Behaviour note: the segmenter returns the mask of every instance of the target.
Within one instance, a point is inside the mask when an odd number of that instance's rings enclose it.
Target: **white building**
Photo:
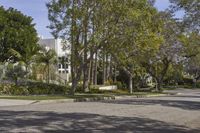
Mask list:
[[[63,41],[61,40],[63,39],[46,39],[40,38],[39,42],[38,42],[40,46],[41,46],[55,50],[56,53],[58,57],[58,63],[56,67],[57,67],[56,71],[57,79],[60,80],[69,81],[70,72],[69,57],[70,51],[69,47],[70,47],[69,43],[67,43]]]

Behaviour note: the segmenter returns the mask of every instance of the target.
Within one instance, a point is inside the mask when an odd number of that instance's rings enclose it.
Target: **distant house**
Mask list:
[[[69,43],[67,43],[63,41],[61,40],[63,39],[46,39],[40,38],[39,42],[38,42],[40,46],[44,46],[43,47],[55,50],[55,51],[57,54],[58,58],[58,62],[56,66],[56,74],[57,80],[62,80],[63,82],[63,80],[67,82],[69,81],[70,72],[69,57],[70,51],[70,47]]]

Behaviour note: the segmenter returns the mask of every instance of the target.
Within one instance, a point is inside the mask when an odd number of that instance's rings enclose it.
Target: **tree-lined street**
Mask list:
[[[4,107],[0,107],[0,131],[15,132],[36,132],[40,133],[49,132],[114,132],[153,133],[200,133],[200,93],[197,89],[193,91],[189,90],[180,89],[176,91],[182,93],[178,95],[162,97],[142,98],[134,99],[136,98],[122,98],[117,100],[111,101],[89,102],[81,102],[71,103],[73,102],[60,103],[38,104],[15,106]]]
[[[115,133],[200,133],[200,9],[200,0],[162,0],[162,3],[158,4],[161,0],[40,0],[19,0],[14,0],[10,1],[6,0],[0,0],[0,133],[63,133],[67,132],[94,133],[104,132]],[[46,35],[51,33],[50,38],[44,38],[42,34]],[[164,9],[160,10],[164,5]],[[44,29],[48,27],[48,31]]]

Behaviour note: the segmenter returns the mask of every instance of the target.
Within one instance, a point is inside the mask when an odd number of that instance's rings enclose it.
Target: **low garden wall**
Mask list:
[[[99,90],[117,90],[117,86],[115,85],[111,85],[109,86],[103,86],[99,87]]]

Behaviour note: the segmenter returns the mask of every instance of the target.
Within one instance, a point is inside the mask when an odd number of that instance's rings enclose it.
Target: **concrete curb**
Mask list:
[[[93,102],[97,101],[110,100],[115,100],[115,96],[108,96],[106,97],[101,97],[87,98],[83,98],[69,99],[65,99],[51,100],[40,100],[32,102],[31,104],[40,104],[53,103],[57,103],[72,102]]]
[[[157,97],[169,96],[174,95],[181,95],[178,93],[170,93],[172,94],[168,93],[170,94],[158,94],[144,95],[136,95],[130,96],[132,95],[122,96],[115,96],[115,99],[119,99],[128,98],[144,98]]]
[[[177,94],[173,93],[174,94],[157,94],[153,95],[155,94],[149,95],[136,95],[130,96],[131,95],[118,96],[112,96],[102,97],[86,98],[82,98],[70,99],[66,99],[50,100],[41,100],[32,102],[31,104],[40,104],[53,103],[57,103],[72,102],[93,102],[97,101],[112,100],[120,99],[129,98],[143,98],[156,97],[167,96],[174,95],[178,95],[178,92]]]
[[[109,96],[107,97],[101,97],[87,98],[82,98],[74,99],[74,102],[93,102],[97,101],[110,100],[115,100],[115,96]]]
[[[54,100],[38,100],[31,103],[32,104],[40,104],[53,103],[59,103],[70,102],[74,102],[74,99],[58,99]]]
[[[83,98],[67,99],[63,99],[47,100],[37,100],[30,102],[32,103],[25,104],[27,105],[40,104],[55,103],[62,103],[69,102],[67,103],[71,102],[69,103],[76,102],[93,102],[97,101],[112,100],[120,99],[133,98],[142,98],[157,97],[166,96],[175,95],[179,95],[182,93],[169,93],[167,94],[159,94],[143,95],[134,95],[130,96],[132,95],[115,96],[114,95],[108,96],[103,96],[88,98]]]

